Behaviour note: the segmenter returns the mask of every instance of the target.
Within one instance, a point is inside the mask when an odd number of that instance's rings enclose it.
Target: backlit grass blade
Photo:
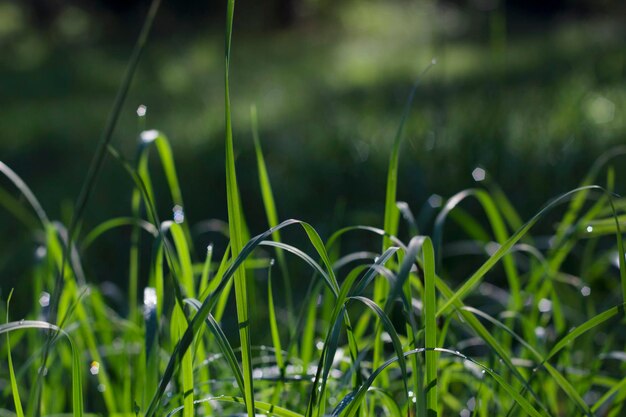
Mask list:
[[[438,354],[434,349],[437,345],[436,301],[435,286],[435,257],[433,245],[430,238],[426,238],[422,245],[424,273],[424,309],[425,347],[427,350],[425,354],[426,382],[426,401],[427,413],[434,416],[438,416],[438,406],[437,359]]]
[[[416,80],[409,94],[394,138],[388,166],[384,219],[384,230],[391,235],[396,235],[398,226],[399,216],[399,211],[396,205],[396,200],[398,176],[399,156],[400,148],[404,126],[410,112],[411,108],[417,89],[420,84],[423,77],[433,64],[431,62],[422,72]],[[388,239],[384,239],[383,248],[383,252],[391,243]]]
[[[11,354],[11,350],[12,350],[10,341],[9,332],[7,332],[7,356],[9,371],[10,383],[16,415],[18,417],[24,417],[24,414],[20,397],[16,378]],[[13,292],[13,288],[9,294],[6,304],[6,322],[9,323],[9,310],[10,302]]]
[[[275,227],[279,223],[275,200],[262,150],[259,134],[257,111],[256,106],[251,106],[251,116],[252,132],[256,156],[260,188],[269,227]],[[292,290],[285,258],[281,251],[277,249],[276,255],[283,279],[284,293],[287,309],[288,320],[290,324],[290,328],[293,327],[292,316],[293,309]],[[276,232],[273,236],[274,240],[280,242],[281,240],[280,232]]]
[[[273,262],[271,262],[268,271],[268,299],[269,321],[272,340],[272,344],[274,348],[276,363],[279,369],[281,376],[284,376],[286,371],[283,356],[279,330],[274,302],[274,297],[272,287],[272,274],[271,274]]]
[[[235,0],[228,0],[227,7],[225,43],[225,77],[224,81],[225,91],[226,180],[228,216],[231,252],[233,258],[238,257],[242,251],[243,244],[242,239],[242,216],[239,193],[236,176],[231,116],[229,76],[233,19]],[[234,282],[238,323],[241,345],[242,363],[244,378],[244,395],[248,417],[254,417],[254,394],[250,345],[250,330],[248,314],[248,299],[245,270],[242,266],[234,271]]]
[[[135,226],[139,227],[154,237],[158,236],[158,230],[153,224],[143,220],[130,217],[116,217],[103,222],[91,230],[81,241],[81,251],[84,252],[103,234],[114,229],[124,226]]]
[[[410,112],[413,101],[418,87],[421,82],[423,76],[430,68],[434,64],[430,63],[422,72],[416,80],[409,94],[394,138],[388,165],[383,230],[390,235],[397,235],[400,213],[396,205],[397,199],[397,190],[400,147],[403,135],[403,129]],[[374,302],[382,305],[385,300],[385,294],[387,290],[387,284],[383,281],[376,281],[374,291]],[[373,357],[373,368],[380,366],[382,355],[382,343],[380,340],[380,334],[376,333],[375,338]],[[385,236],[383,239],[382,251],[386,250],[393,243]]]

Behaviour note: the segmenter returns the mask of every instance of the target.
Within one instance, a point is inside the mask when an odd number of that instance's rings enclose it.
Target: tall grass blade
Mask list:
[[[424,309],[425,347],[427,350],[425,354],[426,380],[426,405],[428,415],[437,416],[438,412],[437,358],[438,354],[435,350],[437,341],[436,305],[435,282],[435,256],[432,242],[430,238],[426,238],[422,245],[424,269]]]
[[[262,150],[259,134],[257,110],[255,106],[251,106],[251,116],[252,132],[257,162],[259,181],[262,197],[269,227],[275,227],[279,223],[275,200]],[[290,325],[290,329],[294,327],[293,316],[293,303],[292,290],[286,262],[284,255],[280,250],[276,250],[276,256],[281,272],[284,289],[284,295],[287,306],[287,318]],[[280,232],[276,232],[273,236],[274,240],[280,242],[281,240]]]
[[[236,176],[231,117],[229,77],[232,31],[235,0],[228,0],[227,7],[225,46],[225,113],[226,135],[226,179],[227,199],[231,252],[233,258],[238,257],[242,251],[242,216],[239,193]],[[245,400],[248,417],[254,417],[254,393],[252,373],[252,362],[250,346],[250,325],[248,315],[248,299],[245,270],[243,267],[237,269],[234,274],[234,282],[238,323],[241,345],[242,363],[243,367]]]
[[[16,415],[18,417],[24,417],[24,414],[21,401],[16,378],[11,354],[11,344],[9,334],[7,331],[7,356],[9,371],[10,383]],[[9,310],[11,298],[13,293],[13,288],[9,294],[6,304],[6,322],[9,323]]]

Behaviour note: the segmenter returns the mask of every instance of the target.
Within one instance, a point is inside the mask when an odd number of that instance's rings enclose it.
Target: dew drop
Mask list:
[[[39,300],[38,300],[41,307],[47,307],[49,306],[50,298],[50,294],[47,292],[43,291],[40,295]]]
[[[480,182],[484,180],[486,177],[486,172],[483,168],[477,167],[472,171],[472,175],[473,179],[477,182]]]
[[[139,117],[143,117],[145,116],[147,111],[147,107],[145,105],[141,104],[137,109],[136,112]]]
[[[184,216],[185,218],[183,207],[179,205],[175,205],[172,210],[173,212],[173,219],[175,223],[180,224],[184,222]]]
[[[550,300],[543,298],[539,301],[538,306],[538,308],[540,312],[545,313],[550,312],[552,309],[552,303]]]
[[[141,132],[140,137],[141,141],[145,143],[149,143],[154,141],[155,140],[156,140],[160,133],[156,130],[148,130],[146,131]]]
[[[588,233],[592,233],[593,231],[593,227],[590,225],[586,227],[586,232]]]
[[[437,58],[432,58],[431,63],[432,65],[436,65],[438,61],[437,62]]]
[[[427,201],[429,205],[433,208],[437,208],[441,206],[443,201],[443,199],[440,195],[436,194],[432,194],[428,199]]]
[[[274,260],[273,258],[269,260],[269,264],[270,266],[274,266],[275,262],[275,258]]]
[[[90,365],[90,369],[89,370],[92,375],[96,375],[98,374],[100,369],[100,365],[99,362],[95,361],[92,361]]]
[[[590,295],[591,293],[591,291],[590,287],[586,286],[583,286],[580,291],[583,296],[586,297]]]
[[[153,287],[146,287],[144,290],[144,295],[143,302],[145,307],[148,308],[154,308],[157,304],[157,296],[156,289]]]
[[[99,392],[103,393],[104,392],[106,391],[106,386],[103,384],[99,384],[97,388]]]
[[[41,259],[45,258],[46,254],[47,254],[47,250],[45,246],[38,246],[35,252],[35,255],[37,259]]]

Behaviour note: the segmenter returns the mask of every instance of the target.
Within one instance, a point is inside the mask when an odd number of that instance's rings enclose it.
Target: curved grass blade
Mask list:
[[[7,165],[0,161],[0,173],[4,174],[15,186],[26,199],[34,211],[43,227],[46,228],[50,222],[46,214],[38,200],[30,189],[22,179],[10,168]]]
[[[255,406],[257,410],[262,412],[267,415],[278,417],[305,417],[300,414],[276,405],[269,403],[260,401],[256,401]],[[218,396],[216,397],[211,397],[195,401],[194,404],[200,404],[208,402],[218,401],[241,404],[245,404],[244,398],[232,396]],[[172,417],[183,409],[183,407],[179,407],[167,413],[167,417]]]
[[[81,242],[81,249],[84,253],[94,242],[97,239],[103,234],[118,227],[127,226],[135,226],[139,227],[154,237],[158,236],[158,229],[151,223],[143,220],[130,217],[117,217],[103,222],[90,231]]]

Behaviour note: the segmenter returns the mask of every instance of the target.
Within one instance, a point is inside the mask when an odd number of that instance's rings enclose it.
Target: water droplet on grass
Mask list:
[[[544,298],[540,300],[538,304],[538,308],[540,312],[545,313],[550,312],[552,308],[552,302],[549,300]]]
[[[477,182],[480,182],[484,180],[486,177],[486,172],[483,168],[477,167],[472,171],[472,175],[473,179]]]
[[[441,206],[443,201],[443,200],[441,196],[437,194],[432,194],[428,199],[427,201],[430,206],[434,208],[437,208]]]
[[[147,308],[154,308],[157,304],[157,298],[156,289],[152,287],[146,287],[144,290],[144,306]]]
[[[146,106],[142,104],[137,108],[136,112],[139,117],[143,117],[145,116],[147,111],[147,107]]]
[[[588,233],[592,233],[593,231],[593,227],[589,225],[588,227],[587,225],[586,232]]]
[[[48,307],[49,305],[50,299],[50,295],[49,293],[44,291],[40,295],[39,300],[38,300],[41,307]]]
[[[184,218],[185,218],[183,207],[179,205],[175,205],[172,210],[173,212],[173,219],[175,223],[180,224],[184,222]]]
[[[96,375],[98,374],[100,369],[100,365],[99,362],[95,361],[92,361],[90,365],[90,369],[89,370],[92,375]]]
[[[97,388],[99,392],[103,393],[106,389],[106,386],[103,384],[99,384]]]
[[[159,132],[156,130],[149,130],[141,132],[140,137],[141,141],[145,143],[149,143],[154,141],[159,136]]]
[[[590,287],[586,286],[583,286],[580,291],[581,291],[581,294],[585,297],[589,296],[591,293],[591,291]]]
[[[44,258],[45,258],[46,254],[47,254],[47,250],[45,246],[38,246],[35,252],[35,254],[36,258],[40,260]]]

